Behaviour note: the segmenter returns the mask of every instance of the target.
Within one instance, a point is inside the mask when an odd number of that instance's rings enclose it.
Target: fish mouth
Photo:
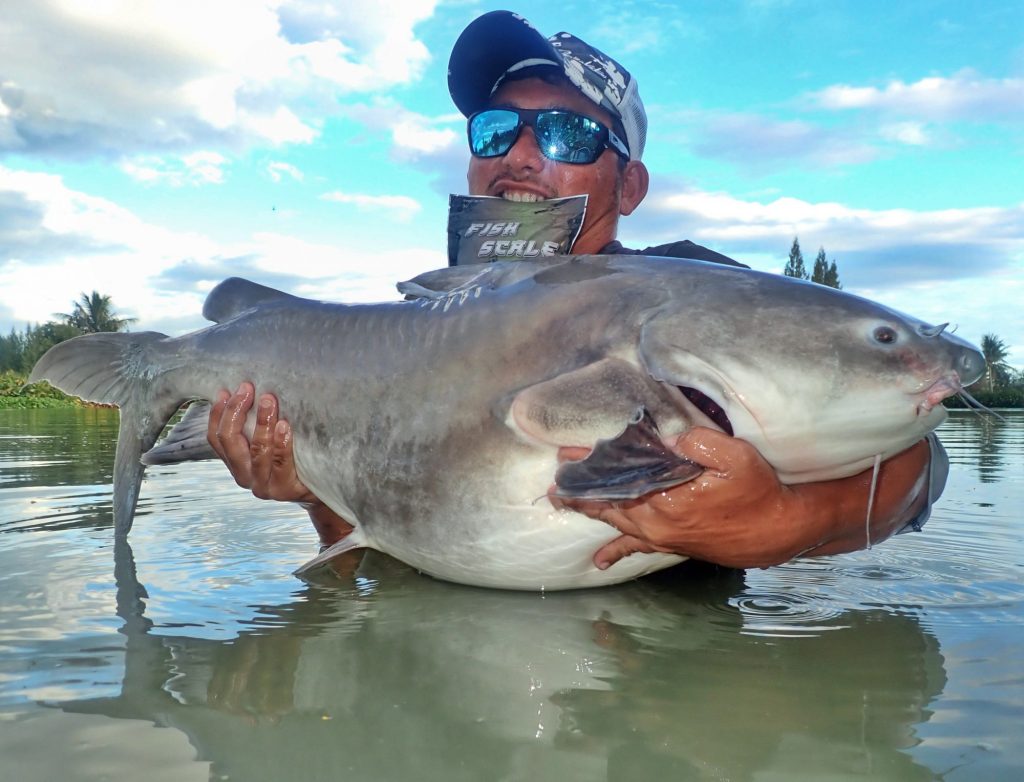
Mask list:
[[[681,393],[696,407],[702,412],[724,432],[730,436],[734,435],[733,427],[729,418],[724,409],[716,402],[696,388],[684,386],[677,386]]]
[[[945,399],[961,393],[963,389],[960,378],[955,371],[939,378],[918,394],[921,398],[917,405],[917,416],[927,415]]]

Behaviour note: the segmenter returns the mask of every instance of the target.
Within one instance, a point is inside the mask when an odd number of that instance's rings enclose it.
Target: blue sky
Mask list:
[[[119,312],[139,318],[134,328],[178,333],[198,327],[204,294],[225,275],[241,275],[304,295],[354,302],[394,298],[393,282],[445,264],[447,194],[466,192],[464,126],[446,91],[446,64],[451,45],[468,21],[485,11],[508,6],[548,34],[567,29],[617,57],[637,78],[651,124],[645,161],[652,173],[652,190],[640,210],[622,222],[620,238],[634,247],[688,238],[766,270],[781,271],[795,235],[809,263],[821,245],[836,260],[846,289],[935,322],[950,321],[971,341],[993,331],[1011,345],[1011,363],[1024,368],[1024,2],[813,2],[801,0],[724,0],[670,3],[606,2],[517,3],[255,1],[5,0],[0,22],[0,331],[48,319],[87,290],[111,294]]]

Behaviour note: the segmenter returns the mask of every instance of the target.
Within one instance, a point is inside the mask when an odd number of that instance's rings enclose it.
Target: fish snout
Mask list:
[[[985,373],[986,365],[983,353],[972,347],[965,347],[955,359],[954,368],[963,386],[968,386],[980,379]]]

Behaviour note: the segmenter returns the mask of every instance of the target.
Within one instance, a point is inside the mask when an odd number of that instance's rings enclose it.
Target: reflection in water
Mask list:
[[[115,409],[89,407],[63,410],[34,410],[0,411],[0,489],[39,486],[103,486],[109,496],[119,416]]]
[[[503,769],[512,778],[639,779],[670,771],[676,778],[751,779],[763,768],[784,770],[789,761],[819,773],[873,773],[904,779],[931,778],[904,750],[915,745],[915,731],[945,684],[938,642],[912,618],[877,611],[851,612],[826,620],[819,635],[737,641],[745,619],[739,609],[707,614],[706,605],[724,606],[745,586],[739,573],[726,572],[703,576],[677,571],[621,588],[546,596],[500,593],[435,582],[373,552],[342,564],[356,570],[333,582],[308,586],[293,603],[261,608],[252,626],[230,642],[159,634],[144,617],[130,549],[118,551],[118,610],[127,639],[124,680],[118,697],[62,702],[63,711],[147,720],[183,731],[216,775],[249,780],[284,778],[298,769],[316,778],[331,771],[361,779],[490,779]],[[828,698],[808,697],[827,688]]]
[[[1004,411],[997,416],[992,414],[963,412],[950,416],[942,431],[942,440],[954,461],[975,465],[978,478],[982,483],[994,483],[1004,478],[1007,458],[1019,462],[1019,458],[1024,449],[1020,431],[1021,411]]]
[[[129,757],[157,774],[162,750],[175,753],[166,778],[292,779],[613,779],[931,779],[1018,778],[1022,758],[1016,727],[1024,717],[1024,679],[1021,675],[1024,550],[1020,540],[1024,416],[1012,415],[991,430],[968,414],[954,415],[941,433],[953,465],[946,493],[923,534],[906,535],[856,556],[804,561],[748,574],[681,567],[622,587],[545,596],[480,590],[436,582],[374,552],[339,562],[339,573],[306,586],[283,575],[309,553],[289,513],[246,498],[215,465],[153,470],[143,492],[131,548],[111,541],[109,487],[115,413],[41,411],[30,427],[0,414],[0,718],[0,755],[6,760],[37,733],[29,770],[42,768],[50,752],[62,778],[120,778],[78,764],[83,745],[104,746],[104,760]],[[87,732],[108,730],[106,744]],[[182,753],[182,736],[195,750]]]

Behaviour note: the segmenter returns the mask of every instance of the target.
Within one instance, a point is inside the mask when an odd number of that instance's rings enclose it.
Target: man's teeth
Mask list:
[[[542,200],[539,196],[532,192],[506,191],[501,194],[503,199],[516,202],[524,202],[533,203]]]

